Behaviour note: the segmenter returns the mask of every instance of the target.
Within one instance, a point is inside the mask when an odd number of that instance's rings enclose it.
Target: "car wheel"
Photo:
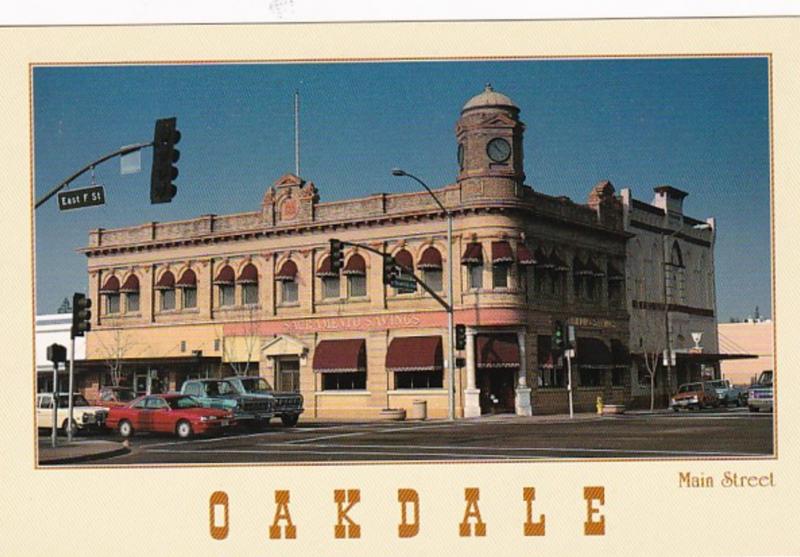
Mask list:
[[[68,431],[67,431],[69,420],[68,418],[63,421],[61,428],[62,431],[65,436],[68,435]],[[74,419],[72,422],[72,429],[73,435],[77,433],[77,425]]]
[[[284,426],[288,427],[292,427],[296,425],[299,419],[299,415],[294,414],[292,415],[282,415],[281,420]]]
[[[177,423],[176,428],[176,435],[180,438],[184,439],[188,438],[192,436],[192,428],[190,423],[186,420],[182,420]]]
[[[118,429],[121,436],[125,438],[130,438],[133,434],[133,428],[131,423],[127,420],[122,420],[119,424]]]

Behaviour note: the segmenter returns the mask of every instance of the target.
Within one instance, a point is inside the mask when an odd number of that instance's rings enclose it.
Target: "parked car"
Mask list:
[[[773,370],[765,370],[760,375],[756,383],[749,388],[747,401],[748,407],[751,412],[758,412],[762,410],[773,412],[773,399],[774,395],[773,388]]]
[[[73,431],[104,428],[109,409],[90,404],[83,395],[76,393],[73,397]],[[53,428],[53,393],[39,393],[36,400],[36,416],[38,428]],[[65,431],[69,420],[68,401],[68,393],[58,393],[57,398],[56,423],[59,428]]]
[[[677,412],[681,408],[691,408],[700,409],[711,406],[718,407],[719,403],[716,391],[708,382],[694,382],[680,385],[675,395],[672,397],[670,407]]]
[[[109,408],[119,406],[125,406],[136,398],[135,391],[131,388],[115,386],[103,386],[99,391],[97,399],[91,402],[97,406],[101,406]]]
[[[268,397],[274,399],[274,414],[279,417],[285,426],[291,427],[297,424],[300,414],[304,411],[303,404],[303,398],[301,394],[294,392],[276,392],[265,378],[258,376],[238,376],[225,378],[234,386],[238,393],[262,397]]]
[[[221,409],[206,408],[196,399],[188,395],[174,394],[143,395],[124,406],[115,406],[110,409],[106,423],[109,428],[117,429],[122,437],[130,437],[136,432],[148,432],[173,433],[181,438],[210,433],[220,433],[236,424],[231,412]]]
[[[231,411],[238,423],[265,426],[274,415],[274,399],[270,397],[240,394],[230,381],[222,379],[198,379],[184,381],[181,390],[181,394],[190,395],[196,398],[204,407],[221,409]]]
[[[726,406],[733,405],[738,407],[746,403],[746,390],[740,388],[732,385],[728,379],[721,379],[709,382],[715,390],[719,404]]]

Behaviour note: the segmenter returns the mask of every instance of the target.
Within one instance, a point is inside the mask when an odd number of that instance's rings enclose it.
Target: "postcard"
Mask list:
[[[8,498],[2,554],[213,554],[358,555],[490,551],[607,555],[796,555],[800,547],[787,527],[797,495],[796,385],[791,378],[794,245],[796,109],[798,19],[752,19],[6,28],[0,32],[3,51],[4,218],[7,223],[7,369],[3,480]]]

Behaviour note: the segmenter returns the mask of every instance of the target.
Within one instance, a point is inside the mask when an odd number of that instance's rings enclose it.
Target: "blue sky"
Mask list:
[[[121,176],[117,159],[96,168],[97,182],[106,185],[106,206],[59,213],[55,198],[36,211],[37,313],[54,313],[63,298],[87,288],[86,258],[74,250],[87,245],[88,230],[258,209],[265,188],[294,167],[293,124],[293,91],[301,93],[301,176],[316,183],[323,201],[415,189],[414,182],[390,176],[391,167],[400,166],[436,187],[454,182],[457,170],[454,128],[461,106],[488,82],[517,102],[525,125],[525,181],[539,191],[584,202],[591,187],[601,179],[610,179],[618,190],[628,186],[639,199],[650,202],[654,185],[669,184],[689,192],[684,211],[695,218],[717,217],[717,299],[720,321],[749,316],[757,305],[763,317],[771,315],[770,255],[768,63],[765,58],[630,60],[479,61],[391,63],[199,65],[172,66],[46,67],[34,68],[35,189],[37,199],[80,166],[123,145],[151,140],[154,120],[175,115],[182,134],[177,195],[171,204],[149,204],[149,150],[143,151],[141,173]],[[72,184],[73,188],[90,184],[88,174]]]

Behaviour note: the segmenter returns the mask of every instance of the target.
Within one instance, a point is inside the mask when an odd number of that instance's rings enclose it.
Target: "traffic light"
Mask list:
[[[392,256],[388,254],[384,254],[383,259],[383,281],[386,286],[391,286],[400,275],[400,269]]]
[[[564,332],[564,327],[561,321],[556,321],[555,326],[552,337],[552,346],[554,351],[563,351],[566,347],[565,337]]]
[[[152,164],[150,198],[152,204],[170,202],[177,192],[177,188],[172,182],[179,174],[178,169],[174,165],[180,159],[180,152],[174,147],[180,140],[181,135],[176,126],[176,117],[156,120],[153,144],[153,159]]]
[[[342,268],[344,262],[343,245],[342,241],[335,239],[330,239],[330,259],[331,271],[338,274]]]
[[[461,350],[465,349],[466,345],[466,326],[463,324],[455,324],[455,346],[456,350]]]
[[[72,304],[72,317],[71,338],[82,336],[91,329],[91,313],[90,309],[92,304],[91,300],[81,293],[74,293]]]

